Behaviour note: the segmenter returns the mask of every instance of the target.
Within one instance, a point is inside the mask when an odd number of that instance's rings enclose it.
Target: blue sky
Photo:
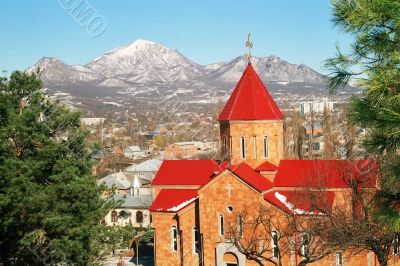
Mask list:
[[[346,47],[351,39],[332,25],[329,0],[191,0],[47,0],[34,1],[10,0],[2,3],[2,9],[0,19],[0,70],[12,71],[18,69],[24,69],[33,64],[43,56],[54,56],[69,64],[84,64],[105,52],[138,39],[145,39],[157,42],[169,47],[175,48],[190,59],[199,64],[206,64],[230,60],[246,52],[245,44],[248,31],[252,34],[254,56],[276,55],[291,63],[303,63],[322,73],[322,61],[334,54],[336,42]],[[96,10],[96,14],[107,22],[107,26],[103,33],[96,37],[91,36],[63,6],[70,2],[87,2]]]

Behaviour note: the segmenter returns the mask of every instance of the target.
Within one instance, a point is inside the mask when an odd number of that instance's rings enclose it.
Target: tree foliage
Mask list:
[[[59,103],[49,99],[43,91],[41,82],[36,76],[14,71],[9,78],[0,78],[0,233],[0,261],[8,265],[33,265],[54,264],[62,262],[87,265],[94,250],[92,242],[103,213],[104,202],[101,198],[102,189],[96,185],[96,180],[91,174],[91,162],[85,144],[86,132],[81,129],[79,113],[71,111]]]
[[[348,53],[344,53],[338,48],[335,56],[326,61],[326,66],[330,71],[329,87],[333,93],[338,87],[346,84],[351,80],[355,81],[364,91],[362,97],[352,98],[350,117],[352,122],[368,130],[368,135],[364,143],[369,152],[378,156],[381,160],[383,173],[381,183],[382,189],[377,201],[381,203],[377,215],[381,220],[390,224],[396,231],[400,230],[400,155],[399,151],[400,145],[400,2],[396,0],[334,0],[333,5],[333,21],[337,27],[352,35],[354,40]]]

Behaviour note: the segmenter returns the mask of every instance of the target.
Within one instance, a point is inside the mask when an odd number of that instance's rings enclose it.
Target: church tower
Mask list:
[[[253,167],[256,167],[266,161],[278,165],[283,156],[283,115],[255,71],[251,63],[250,51],[248,58],[249,62],[243,74],[218,118],[220,123],[221,151],[224,158],[234,164],[244,161]],[[251,46],[250,39],[247,44],[250,50]]]

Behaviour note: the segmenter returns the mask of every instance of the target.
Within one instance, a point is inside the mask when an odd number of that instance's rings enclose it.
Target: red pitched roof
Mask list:
[[[264,199],[274,205],[278,207],[284,211],[288,213],[295,214],[320,214],[327,210],[332,209],[335,194],[334,192],[322,191],[293,191],[275,190],[269,192],[264,195]]]
[[[243,74],[236,86],[220,115],[218,119],[219,121],[232,120],[283,120],[283,115],[255,71],[251,64],[249,64]]]
[[[215,174],[215,171],[220,171],[220,167],[219,167],[217,162],[213,160],[164,160],[151,185],[197,185],[201,186],[211,180],[210,178]]]
[[[272,188],[273,186],[272,182],[267,179],[267,178],[253,170],[250,166],[243,162],[242,163],[230,166],[228,169],[237,176],[239,177],[245,182],[251,186],[259,192],[263,192],[264,191]]]
[[[159,193],[149,209],[152,212],[170,212],[174,213],[179,211],[189,205],[197,199],[198,194],[196,189],[162,189]]]
[[[257,171],[275,171],[279,169],[278,166],[267,161],[265,161],[265,162],[261,164],[254,169]]]
[[[274,179],[274,187],[313,187],[340,188],[348,188],[349,182],[353,179],[358,180],[362,183],[361,186],[368,188],[375,188],[378,175],[378,169],[379,167],[376,161],[370,160],[359,160],[355,161],[341,160],[281,160],[280,162],[279,169]]]

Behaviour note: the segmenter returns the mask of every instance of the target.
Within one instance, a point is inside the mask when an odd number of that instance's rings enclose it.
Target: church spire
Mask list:
[[[246,43],[246,47],[248,47],[248,64],[251,64],[251,48],[253,47],[253,43],[251,42],[250,33],[249,31],[248,35],[248,39]]]

